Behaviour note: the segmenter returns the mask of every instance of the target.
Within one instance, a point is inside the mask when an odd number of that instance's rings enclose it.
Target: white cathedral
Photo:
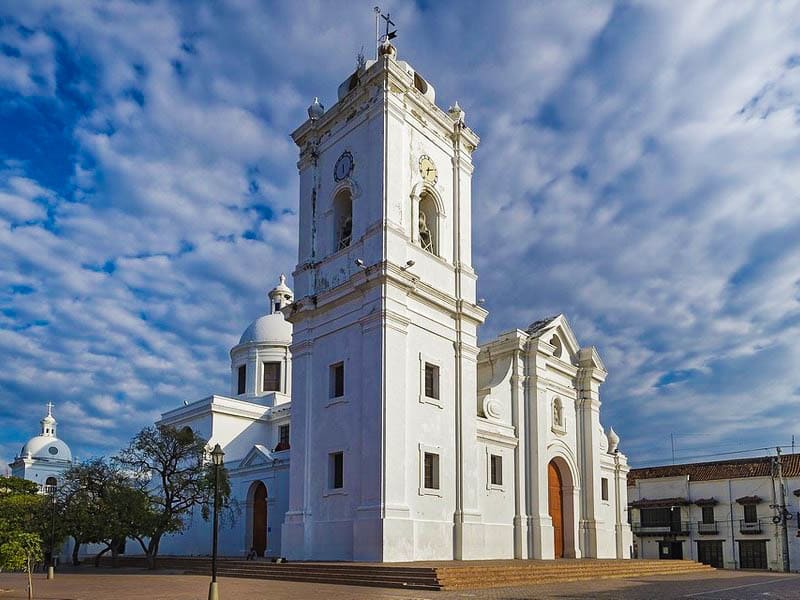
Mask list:
[[[632,540],[627,518],[627,459],[618,449],[619,438],[600,424],[600,387],[607,373],[596,349],[579,345],[564,315],[547,318],[479,345],[476,332],[488,314],[476,301],[476,274],[472,267],[472,155],[479,141],[457,103],[446,111],[436,106],[434,87],[384,43],[376,60],[365,61],[338,89],[338,102],[326,112],[316,99],[307,119],[292,135],[300,151],[299,251],[292,293],[283,276],[270,294],[269,314],[254,320],[231,351],[231,394],[211,396],[164,413],[160,423],[189,428],[223,447],[234,496],[242,507],[239,519],[221,529],[220,553],[240,557],[252,549],[259,555],[301,560],[401,561],[467,559],[583,557],[629,558]],[[197,517],[186,533],[163,540],[163,554],[209,554],[210,526]]]

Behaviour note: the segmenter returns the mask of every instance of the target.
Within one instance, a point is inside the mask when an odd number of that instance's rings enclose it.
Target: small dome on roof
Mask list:
[[[26,458],[29,454],[31,458],[64,461],[71,461],[72,457],[70,449],[65,442],[52,436],[40,435],[29,440],[21,449],[20,457]]]
[[[250,324],[240,338],[239,344],[254,342],[265,343],[273,343],[285,345],[291,344],[292,338],[292,324],[286,321],[282,313],[278,312],[272,314],[261,316]]]

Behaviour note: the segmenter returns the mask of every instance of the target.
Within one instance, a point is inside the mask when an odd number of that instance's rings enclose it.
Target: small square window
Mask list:
[[[337,452],[329,454],[329,489],[343,489],[343,452]]]
[[[425,384],[425,397],[433,399],[439,399],[439,380],[440,370],[438,366],[429,363],[425,363],[424,386]]]
[[[490,459],[491,463],[490,465],[491,473],[491,484],[494,485],[501,486],[503,483],[502,464],[502,456],[496,455],[490,455]]]
[[[280,391],[281,387],[281,362],[263,362],[263,392]]]
[[[601,478],[601,498],[604,502],[609,500],[609,480],[606,478]]]
[[[242,365],[238,367],[238,394],[243,394],[246,392],[247,370],[246,365]]]
[[[424,488],[432,490],[439,490],[439,455],[434,453],[424,452]]]
[[[275,446],[275,451],[282,451],[290,448],[289,438],[290,439],[290,424],[279,425],[279,441],[276,447]]]
[[[330,366],[329,379],[329,397],[334,398],[338,398],[344,396],[344,363],[340,362]]]

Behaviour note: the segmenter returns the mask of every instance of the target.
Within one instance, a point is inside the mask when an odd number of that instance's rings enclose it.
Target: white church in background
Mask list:
[[[53,403],[47,403],[48,413],[40,422],[41,428],[40,434],[31,438],[22,448],[20,453],[10,465],[12,476],[32,481],[38,484],[40,492],[44,493],[48,492],[58,485],[61,475],[73,465],[71,452],[69,446],[62,440],[57,437],[57,422],[52,413]]]
[[[252,547],[260,555],[319,560],[399,561],[459,559],[584,557],[629,558],[632,540],[627,518],[627,459],[618,449],[619,438],[600,424],[600,388],[607,373],[595,348],[580,346],[563,314],[547,318],[479,345],[476,332],[488,314],[476,301],[476,274],[472,267],[472,154],[479,142],[457,103],[445,112],[436,105],[434,87],[384,43],[376,60],[367,61],[339,87],[337,103],[326,112],[316,99],[305,122],[291,135],[300,150],[299,251],[292,293],[283,280],[270,294],[270,313],[252,322],[231,352],[231,395],[206,398],[163,414],[161,423],[190,428],[222,446],[241,516],[221,531],[221,553],[242,556]],[[162,542],[163,554],[209,554],[209,526],[197,518],[188,532]]]

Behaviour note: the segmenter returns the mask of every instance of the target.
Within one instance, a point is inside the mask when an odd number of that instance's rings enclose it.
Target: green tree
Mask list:
[[[28,599],[33,600],[32,572],[35,564],[43,559],[41,538],[36,533],[14,532],[0,544],[0,568],[11,571],[22,571],[27,574],[28,582]]]
[[[53,505],[51,497],[38,493],[39,487],[36,483],[15,477],[0,478],[0,545],[16,534],[29,533],[38,535],[41,540],[50,540]],[[62,537],[61,531],[57,528],[55,541],[59,543]]]
[[[59,490],[60,502],[63,507],[63,519],[65,530],[75,541],[72,558],[74,566],[79,564],[78,557],[80,545],[88,543],[105,544],[94,560],[97,565],[102,555],[110,550],[115,564],[120,547],[128,537],[133,538],[150,535],[154,516],[150,508],[149,497],[144,491],[135,487],[118,465],[103,458],[95,458],[70,468],[62,477],[63,483]]]
[[[165,534],[182,532],[186,527],[194,510],[199,507],[203,518],[208,519],[208,508],[213,502],[213,467],[206,459],[207,441],[193,432],[190,428],[177,429],[171,426],[158,425],[144,428],[133,439],[128,447],[115,460],[128,474],[141,491],[147,495],[153,516],[148,534],[133,536],[145,551],[148,567],[153,570],[161,541]],[[223,510],[231,510],[230,487],[225,469],[221,469],[220,500]]]

